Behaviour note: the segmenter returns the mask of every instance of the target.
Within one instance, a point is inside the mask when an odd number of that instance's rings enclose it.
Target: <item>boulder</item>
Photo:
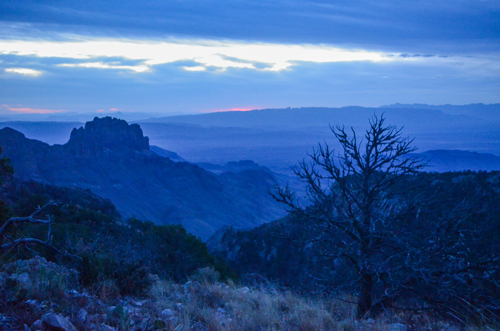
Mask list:
[[[43,324],[42,320],[38,320],[36,321],[31,325],[30,330],[33,331],[39,330],[43,330]]]
[[[77,316],[77,321],[82,324],[84,324],[87,318],[88,314],[88,312],[83,308],[81,308],[78,313]]]
[[[167,308],[168,309],[164,309],[160,314],[163,318],[167,318],[173,316],[175,316],[176,312],[172,310]]]
[[[116,328],[109,326],[105,324],[102,324],[97,327],[97,331],[116,331]]]
[[[390,331],[407,331],[407,327],[404,324],[400,323],[394,323],[390,325]]]
[[[41,319],[43,323],[44,328],[49,331],[77,331],[76,327],[70,322],[67,319],[60,315],[54,314],[56,313],[48,313],[44,315],[43,315]]]

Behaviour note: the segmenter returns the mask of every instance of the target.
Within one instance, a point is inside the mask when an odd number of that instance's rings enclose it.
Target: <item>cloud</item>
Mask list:
[[[22,75],[36,77],[42,75],[42,72],[37,70],[26,68],[8,68],[4,70],[9,73],[13,73]]]
[[[361,0],[348,1],[300,0],[278,0],[274,1],[234,0],[203,1],[197,0],[171,1],[152,1],[122,0],[120,6],[96,0],[80,1],[0,1],[0,35],[2,39],[14,39],[20,36],[30,39],[42,37],[54,40],[62,40],[62,34],[85,34],[93,36],[119,36],[129,38],[162,38],[169,36],[215,39],[224,38],[280,43],[315,43],[360,45],[361,49],[370,45],[377,49],[386,49],[409,53],[431,53],[468,54],[487,51],[491,54],[499,53],[500,45],[500,2],[496,0],[443,0],[439,1]]]
[[[187,71],[206,71],[206,67],[202,66],[194,66],[190,67],[186,66],[183,66],[182,68]]]
[[[405,58],[416,58],[423,57],[425,58],[434,57],[437,55],[429,54],[410,54],[402,53],[404,54],[399,54],[400,57]],[[449,57],[445,55],[444,55],[439,56],[442,57]]]
[[[67,110],[58,110],[46,109],[26,108],[17,108],[11,107],[7,105],[2,105],[2,108],[6,109],[10,111],[18,113],[31,114],[49,114],[56,113],[67,112]]]
[[[58,66],[65,67],[81,67],[86,68],[109,69],[120,69],[133,71],[138,73],[150,71],[150,67],[149,67],[145,65],[140,65],[132,66],[112,64],[108,64],[101,62],[86,62],[82,63],[68,63],[58,64]]]
[[[34,56],[42,58],[57,58],[83,61],[78,63],[62,63],[58,66],[88,68],[129,70],[139,73],[148,71],[156,65],[186,61],[192,61],[194,66],[182,66],[185,71],[201,71],[211,67],[221,71],[231,68],[246,69],[264,71],[280,71],[289,69],[301,62],[328,63],[361,61],[376,62],[383,62],[394,61],[396,57],[392,54],[358,49],[349,49],[336,47],[328,45],[292,44],[260,43],[224,40],[182,39],[170,39],[166,41],[144,41],[125,39],[89,39],[85,40],[51,41],[17,40],[0,40],[0,54],[23,56]],[[138,62],[132,66],[117,62],[116,59],[130,60]],[[104,62],[108,59],[114,62]]]

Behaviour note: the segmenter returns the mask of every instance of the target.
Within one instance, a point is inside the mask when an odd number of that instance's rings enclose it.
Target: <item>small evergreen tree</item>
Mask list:
[[[0,185],[2,185],[5,179],[13,175],[14,171],[12,166],[10,164],[10,159],[5,157],[1,157],[0,160]],[[0,155],[2,154],[2,150],[0,146]]]

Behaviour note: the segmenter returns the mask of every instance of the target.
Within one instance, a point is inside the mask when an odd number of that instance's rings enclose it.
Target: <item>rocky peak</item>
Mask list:
[[[65,145],[84,154],[94,154],[106,149],[113,150],[121,150],[126,149],[140,151],[149,150],[149,139],[143,135],[142,130],[138,124],[129,124],[124,120],[108,117],[99,118],[95,117],[93,121],[85,123],[85,127],[76,128],[72,130],[69,142]]]
[[[26,138],[24,134],[16,130],[9,127],[5,127],[5,128],[0,129],[0,136],[7,138],[11,140],[22,140]]]

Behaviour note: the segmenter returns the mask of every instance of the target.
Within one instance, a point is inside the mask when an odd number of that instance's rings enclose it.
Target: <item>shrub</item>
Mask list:
[[[87,286],[95,286],[99,287],[113,282],[114,285],[119,293],[125,295],[141,295],[145,293],[146,289],[150,286],[151,282],[149,278],[147,269],[137,262],[130,262],[119,260],[108,255],[89,253],[83,254],[79,269],[80,273],[80,279],[82,283]]]
[[[63,299],[65,290],[70,288],[74,288],[78,286],[78,273],[73,269],[68,269],[51,262],[46,261],[43,257],[36,257],[29,260],[20,260],[4,265],[2,269],[5,279],[5,281],[3,285],[15,300],[21,300],[25,298],[44,300],[51,298]]]

